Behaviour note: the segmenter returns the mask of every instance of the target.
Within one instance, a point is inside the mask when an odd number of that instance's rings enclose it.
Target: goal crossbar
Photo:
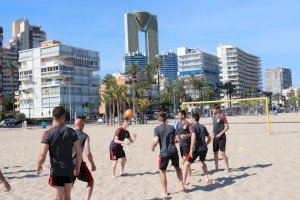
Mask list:
[[[267,97],[262,97],[258,98],[253,98],[235,99],[226,99],[222,100],[204,101],[186,102],[182,102],[181,107],[184,108],[188,106],[188,105],[203,104],[220,103],[233,102],[237,102],[254,101],[264,101],[265,103],[266,122],[267,126],[267,130],[270,135],[271,135],[271,126],[269,110],[269,98]]]

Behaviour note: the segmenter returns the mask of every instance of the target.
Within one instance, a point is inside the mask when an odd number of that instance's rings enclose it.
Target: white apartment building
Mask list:
[[[57,41],[46,41],[41,43],[41,47],[25,50],[19,52],[19,61],[21,64],[19,71],[19,80],[21,83],[19,90],[20,112],[25,114],[29,118],[40,118],[51,117],[52,111],[55,106],[62,105],[68,109],[71,108],[72,116],[87,115],[94,116],[98,115],[99,97],[99,78],[93,74],[99,70],[99,52],[64,45]],[[86,104],[90,105],[87,108]]]
[[[250,54],[233,45],[220,45],[217,49],[217,54],[220,60],[221,71],[220,78],[223,84],[227,82],[231,82],[232,84],[236,86],[237,93],[233,96],[241,97],[244,93],[250,96],[251,91],[250,89],[250,85],[254,85],[254,91],[252,96],[257,96],[258,92],[262,90],[262,78],[261,65],[261,61],[260,57]]]
[[[274,94],[282,94],[284,90],[289,88],[292,87],[292,78],[291,69],[287,68],[279,67],[275,68],[272,68],[266,69],[265,74],[265,83],[266,91],[271,92]]]

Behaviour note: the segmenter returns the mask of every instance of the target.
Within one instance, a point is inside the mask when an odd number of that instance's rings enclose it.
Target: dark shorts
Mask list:
[[[190,157],[190,153],[187,157],[187,161],[191,163],[195,162],[195,161],[199,156],[199,160],[202,162],[204,162],[207,154],[207,150],[203,150],[205,151],[194,152],[193,154],[193,158]]]
[[[166,170],[168,166],[169,162],[170,159],[172,161],[172,165],[175,167],[179,167],[179,157],[177,152],[172,155],[168,156],[159,156],[159,169],[162,170]]]
[[[190,146],[180,146],[180,151],[181,157],[185,157],[183,156],[187,157],[189,153],[190,149]]]
[[[51,176],[50,174],[49,181],[49,185],[53,187],[54,186],[60,187],[64,187],[65,184],[68,184],[73,183],[74,177],[62,176]]]
[[[76,179],[77,179],[84,182],[90,183],[94,180],[92,175],[85,162],[82,162],[81,164],[80,171],[79,175],[76,177],[74,177],[73,183],[74,183]]]
[[[214,138],[213,141],[213,150],[214,152],[221,151],[225,151],[226,149],[226,135],[223,135],[221,138],[217,139]]]
[[[125,151],[124,151],[122,147],[118,148],[112,149],[110,147],[110,159],[113,160],[118,160],[120,158],[126,157]]]

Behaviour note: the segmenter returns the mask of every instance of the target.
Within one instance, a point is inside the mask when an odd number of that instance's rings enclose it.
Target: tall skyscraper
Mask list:
[[[177,49],[178,64],[179,72],[179,78],[182,79],[182,78],[189,79],[192,74],[196,76],[202,77],[206,79],[208,82],[216,87],[220,85],[219,74],[219,72],[218,57],[212,54],[205,52],[202,50],[196,48],[196,49],[189,48],[185,47],[182,47]]]
[[[19,61],[22,63],[19,71],[19,79],[22,83],[19,88],[20,94],[20,112],[25,114],[28,118],[34,118],[51,117],[51,112],[54,107],[60,105],[67,107],[69,109],[71,105],[72,116],[74,117],[75,113],[78,115],[87,115],[98,116],[99,99],[99,81],[98,77],[93,76],[93,72],[99,71],[99,52],[64,45],[57,41],[46,41],[41,44],[41,47],[31,49],[22,51],[19,52]],[[87,103],[92,103],[93,106],[87,107],[83,106]]]
[[[173,80],[177,80],[178,78],[178,63],[177,54],[173,52],[169,52],[159,55],[160,63],[161,63],[160,70],[160,75],[167,79]]]
[[[252,96],[256,96],[262,88],[262,79],[261,64],[261,60],[258,56],[252,55],[246,52],[235,46],[231,45],[220,45],[217,49],[217,54],[220,59],[221,63],[221,81],[225,84],[226,82],[230,82],[236,86],[237,94],[234,96],[241,97],[245,94],[250,94],[251,92],[250,88],[254,85],[254,90]]]
[[[13,45],[17,46],[18,51],[19,50],[24,50],[39,47],[41,42],[46,41],[46,32],[42,30],[40,26],[32,25],[30,25],[28,20],[24,18],[16,20],[12,24],[12,39],[10,40],[10,44]]]
[[[287,68],[279,67],[271,69],[266,69],[265,74],[265,81],[266,91],[271,92],[274,94],[282,94],[282,91],[291,87],[292,87],[292,80],[291,69]]]
[[[140,50],[139,33],[140,31],[145,33],[145,51],[146,49],[145,55],[148,57],[149,61],[150,61],[156,57],[159,53],[158,44],[158,27],[157,16],[149,13],[147,12],[129,12],[131,13],[126,13],[124,16],[125,34],[125,54],[132,53],[141,52]]]

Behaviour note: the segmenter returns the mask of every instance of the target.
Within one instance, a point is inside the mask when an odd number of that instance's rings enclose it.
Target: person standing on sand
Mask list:
[[[42,140],[41,149],[38,160],[37,174],[40,175],[43,169],[42,167],[46,159],[47,153],[49,150],[50,160],[50,171],[49,184],[51,188],[54,200],[69,200],[72,198],[70,196],[73,183],[74,176],[77,176],[79,174],[82,157],[82,152],[78,138],[77,134],[73,129],[68,127],[64,125],[65,121],[65,110],[62,106],[58,106],[53,109],[53,127],[46,132]],[[73,148],[75,149],[77,157],[77,163],[75,169],[73,166],[73,158],[72,156]]]
[[[186,160],[189,153],[191,142],[191,125],[186,118],[187,116],[186,112],[185,110],[181,110],[180,112],[179,110],[178,116],[179,122],[177,123],[176,130],[176,134],[180,137],[177,137],[177,140],[180,144],[180,153],[183,161],[183,165],[184,165]],[[191,175],[191,169],[189,169],[189,175]]]
[[[187,174],[191,164],[199,157],[200,160],[202,164],[202,168],[204,173],[205,179],[205,181],[208,185],[210,182],[208,176],[207,165],[205,164],[205,160],[207,153],[208,150],[207,145],[211,142],[211,138],[205,126],[199,124],[199,120],[200,118],[199,114],[196,113],[192,115],[192,124],[191,131],[192,129],[191,144],[190,151],[184,166],[183,175],[183,181],[185,186],[186,184]],[[206,139],[207,137],[207,141],[206,143]]]
[[[214,133],[213,146],[214,155],[215,167],[217,171],[218,169],[218,151],[221,151],[221,154],[224,160],[226,166],[226,170],[229,174],[230,170],[228,160],[228,158],[225,151],[226,151],[226,135],[225,133],[228,129],[229,131],[229,125],[226,118],[224,114],[221,114],[220,110],[220,106],[218,104],[214,104],[212,107],[212,111],[213,115],[212,117],[213,123],[213,135]]]
[[[90,148],[90,138],[87,134],[83,132],[84,128],[84,120],[80,118],[79,118],[74,121],[75,131],[77,135],[78,136],[82,151],[86,154],[87,158],[90,162],[92,171],[96,171],[96,167],[93,158]],[[74,182],[72,183],[75,183],[76,178],[84,182],[87,182],[86,195],[86,200],[90,200],[93,190],[94,184],[94,180],[92,175],[85,162],[83,161],[82,161],[79,174],[78,176],[74,177]],[[77,158],[75,150],[73,153],[73,163],[75,167],[77,163]]]
[[[181,190],[184,190],[185,188],[183,184],[182,172],[179,166],[179,158],[177,149],[175,143],[175,139],[176,135],[174,127],[170,125],[166,124],[167,118],[166,113],[164,112],[159,112],[158,114],[159,126],[157,126],[154,130],[154,136],[151,148],[153,152],[158,144],[159,144],[160,148],[159,163],[159,169],[161,182],[163,191],[162,196],[165,197],[168,195],[167,190],[167,181],[166,172],[168,165],[170,159],[172,163],[172,164],[175,168],[178,179],[181,185]]]
[[[111,143],[109,148],[110,152],[110,158],[112,161],[112,177],[115,178],[116,178],[115,172],[119,157],[121,160],[121,176],[124,175],[124,168],[127,160],[125,152],[122,145],[129,145],[135,141],[137,137],[137,135],[135,134],[133,134],[133,139],[132,139],[128,130],[126,129],[128,128],[130,124],[130,120],[128,118],[124,118],[122,122],[122,126],[116,130],[113,141]],[[123,141],[127,138],[130,141]]]
[[[5,192],[9,192],[11,190],[11,186],[10,185],[6,180],[1,171],[0,169],[0,183],[3,184],[3,189]]]

